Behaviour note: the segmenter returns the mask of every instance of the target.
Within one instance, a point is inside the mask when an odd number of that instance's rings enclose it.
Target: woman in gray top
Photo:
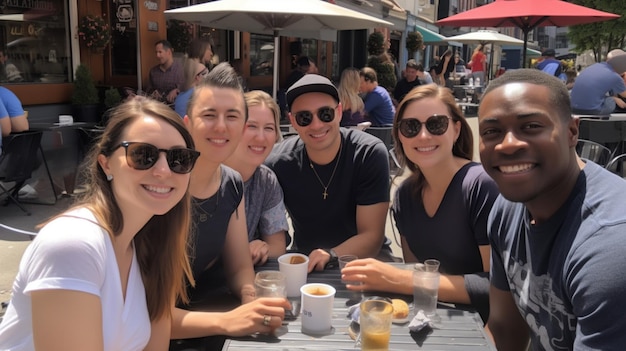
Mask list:
[[[490,250],[486,229],[487,219],[492,205],[498,195],[497,187],[479,163],[472,162],[473,144],[471,130],[448,89],[431,84],[414,88],[401,102],[394,120],[393,134],[398,158],[413,173],[398,187],[392,206],[393,216],[402,238],[402,248],[405,262],[420,262],[432,258],[439,260],[441,274],[438,298],[442,301],[474,305],[486,322],[488,315],[488,305]],[[369,259],[352,262],[342,271],[347,281],[363,281],[365,290],[383,290],[412,295],[412,272]]]
[[[246,92],[244,96],[248,109],[249,116],[246,123],[243,135],[234,153],[224,163],[240,173],[244,182],[244,193],[246,217],[250,253],[254,264],[264,264],[268,258],[276,258],[286,252],[286,232],[288,228],[282,190],[274,172],[263,163],[271,151],[274,144],[282,139],[279,127],[280,109],[270,95],[260,90]]]

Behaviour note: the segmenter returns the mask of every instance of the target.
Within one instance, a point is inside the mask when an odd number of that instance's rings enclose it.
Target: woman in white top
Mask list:
[[[185,278],[193,282],[186,252],[190,220],[189,174],[199,154],[194,148],[194,144],[180,117],[167,106],[144,97],[135,97],[115,109],[101,138],[93,148],[86,162],[86,177],[89,190],[75,206],[46,223],[24,254],[12,291],[12,298],[0,327],[0,350],[168,350],[173,302],[177,299],[186,300],[184,285]]]

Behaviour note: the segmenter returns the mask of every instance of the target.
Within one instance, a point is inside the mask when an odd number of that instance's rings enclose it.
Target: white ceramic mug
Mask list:
[[[73,124],[73,116],[69,115],[59,115],[59,124],[62,125],[68,125]]]
[[[302,320],[301,331],[306,334],[323,335],[331,333],[334,297],[337,290],[328,284],[318,283],[304,284],[300,289],[301,293],[301,304],[302,308],[301,315]]]

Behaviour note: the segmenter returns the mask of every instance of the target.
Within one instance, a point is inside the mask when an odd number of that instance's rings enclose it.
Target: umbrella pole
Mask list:
[[[272,95],[275,101],[277,98],[277,94],[279,66],[279,53],[280,49],[279,46],[280,42],[279,38],[279,34],[277,30],[274,30],[274,41],[273,74]]]
[[[527,64],[526,60],[527,56],[527,49],[528,31],[530,30],[526,29],[523,29],[524,38],[523,49],[523,57],[522,68],[527,68],[526,66]]]
[[[490,43],[490,55],[488,69],[487,74],[487,78],[490,82],[493,77],[492,68],[493,70],[494,43]],[[484,47],[486,44],[482,46]]]

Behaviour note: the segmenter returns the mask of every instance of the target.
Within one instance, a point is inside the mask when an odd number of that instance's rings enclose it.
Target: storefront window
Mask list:
[[[111,0],[111,13],[116,15],[110,17],[111,21],[112,44],[111,47],[111,63],[112,75],[133,76],[137,76],[137,31],[136,0]]]
[[[69,75],[71,63],[69,53],[69,37],[67,25],[67,2],[63,0],[4,0],[3,5],[0,9],[0,48],[0,83],[24,83],[28,82],[45,83],[59,83],[69,81]]]
[[[250,33],[250,72],[251,76],[271,76],[273,72],[274,41],[272,36],[255,34]]]

